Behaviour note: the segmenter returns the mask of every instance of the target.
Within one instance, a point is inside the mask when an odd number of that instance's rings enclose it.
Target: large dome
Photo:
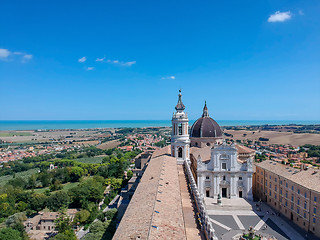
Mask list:
[[[217,138],[221,138],[223,134],[221,129],[217,122],[210,117],[209,118],[208,110],[206,104],[205,104],[202,117],[197,120],[192,126],[190,136],[192,138],[212,138],[210,137]]]

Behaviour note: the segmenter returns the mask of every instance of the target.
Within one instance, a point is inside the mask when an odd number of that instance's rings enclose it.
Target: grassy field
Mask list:
[[[21,136],[30,136],[34,135],[30,132],[18,132],[12,131],[14,132],[0,132],[0,137],[6,137]]]
[[[36,173],[40,170],[37,168],[33,169],[31,169],[27,171],[16,173],[16,177],[20,177],[24,179],[24,180],[28,180],[28,177],[35,173]],[[13,179],[13,175],[8,175],[0,177],[0,186],[2,186],[6,184],[9,180]]]
[[[82,158],[74,159],[74,160],[84,163],[93,163],[91,164],[98,163],[102,163],[102,159],[107,156],[94,156],[96,157],[92,157]]]
[[[63,185],[63,187],[62,191],[67,191],[72,188],[77,186],[80,183],[78,182],[72,182],[74,183],[69,182],[61,185]],[[49,187],[44,187],[46,188],[42,188],[34,189],[34,192],[39,193],[43,193],[47,190],[49,190]]]

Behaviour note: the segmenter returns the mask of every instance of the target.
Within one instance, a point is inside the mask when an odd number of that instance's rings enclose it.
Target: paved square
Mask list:
[[[270,208],[262,202],[262,207],[263,211],[257,211],[255,202],[250,202],[244,199],[222,199],[222,205],[218,205],[215,199],[209,198],[205,198],[206,207],[210,217],[218,239],[229,240],[236,235],[247,232],[249,227],[252,226],[256,232],[256,233],[266,237],[274,237],[279,240],[285,240],[290,239],[299,240],[306,239],[301,235],[302,231],[296,231],[296,227],[287,223],[286,219],[284,219],[275,215],[271,208]]]

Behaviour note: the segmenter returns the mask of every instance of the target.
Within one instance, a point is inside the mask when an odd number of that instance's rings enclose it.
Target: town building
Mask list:
[[[255,164],[256,170],[256,174],[254,178],[254,183],[255,187],[254,192],[254,196],[256,200],[265,202],[274,209],[281,214],[292,221],[300,227],[307,231],[311,232],[320,238],[320,170],[302,168],[298,169],[269,160],[268,160]]]
[[[55,223],[56,219],[60,216],[60,212],[39,212],[39,214],[38,214],[33,217],[28,219],[24,222],[24,226],[27,233],[30,238],[30,239],[39,240],[46,239],[56,233],[55,227]],[[67,209],[66,214],[71,220],[72,221],[78,211],[77,209]]]

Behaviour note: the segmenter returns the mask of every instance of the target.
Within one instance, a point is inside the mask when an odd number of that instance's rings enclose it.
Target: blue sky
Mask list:
[[[182,89],[184,103],[191,120],[201,116],[203,105],[206,99],[210,115],[219,120],[320,120],[320,2],[316,0],[224,1],[76,1],[19,1],[12,0],[0,2],[0,120],[68,120],[163,119],[170,119],[177,100],[178,88]]]

